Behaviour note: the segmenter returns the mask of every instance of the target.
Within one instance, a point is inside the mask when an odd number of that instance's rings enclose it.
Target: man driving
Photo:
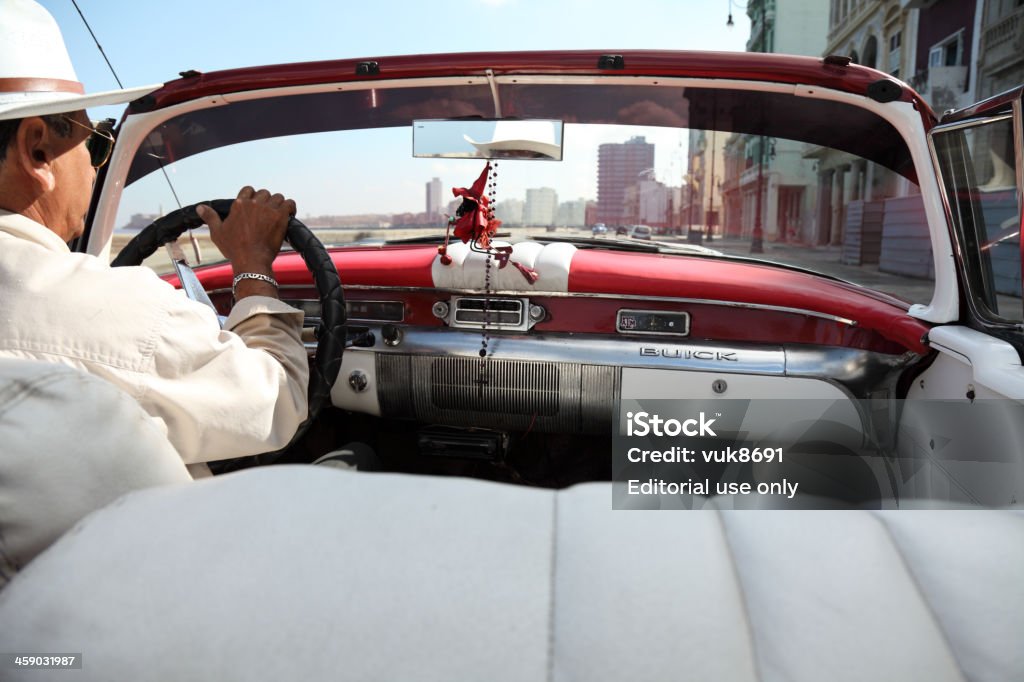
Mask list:
[[[282,195],[244,186],[223,223],[212,209],[200,206],[200,215],[209,226],[211,239],[234,268],[236,303],[222,330],[212,310],[185,297],[145,267],[112,268],[93,256],[72,252],[67,243],[82,234],[97,170],[107,161],[113,139],[87,119],[86,108],[128,102],[154,89],[150,87],[86,95],[75,74],[57,24],[45,9],[30,0],[0,0],[0,289],[3,293],[0,355],[63,363],[105,378],[131,395],[162,428],[186,464],[277,450],[287,444],[307,414],[308,363],[300,336],[303,313],[279,301],[272,266],[296,204]]]

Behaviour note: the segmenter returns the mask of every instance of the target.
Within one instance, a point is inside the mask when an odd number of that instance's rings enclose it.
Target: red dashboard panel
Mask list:
[[[687,311],[691,316],[690,339],[776,343],[808,343],[868,349],[889,353],[929,351],[922,340],[929,326],[906,315],[906,305],[870,290],[802,272],[766,265],[706,258],[578,249],[572,257],[567,292],[523,292],[546,309],[549,315],[534,328],[538,332],[615,334],[616,314],[622,308]],[[431,271],[438,250],[431,245],[340,248],[331,251],[349,299],[403,301],[407,324],[434,326],[442,323],[430,312],[434,302],[447,299],[450,292],[435,289]],[[286,298],[315,298],[308,272],[298,255],[287,253],[278,258],[274,269],[281,286],[289,288]],[[219,265],[197,271],[207,290],[231,289],[231,266]]]

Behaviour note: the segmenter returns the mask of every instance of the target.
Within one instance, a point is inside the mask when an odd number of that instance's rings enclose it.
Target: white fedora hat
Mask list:
[[[59,27],[48,11],[32,0],[0,0],[0,120],[4,120],[77,111],[91,107],[126,103],[160,88],[160,84],[114,91],[86,94],[74,71]]]
[[[532,121],[514,120],[506,121],[498,120],[495,126],[492,140],[487,142],[479,142],[463,134],[464,139],[476,147],[479,152],[485,156],[495,154],[501,159],[503,152],[530,152],[538,156],[561,160],[562,156],[561,148],[556,142],[553,121]]]

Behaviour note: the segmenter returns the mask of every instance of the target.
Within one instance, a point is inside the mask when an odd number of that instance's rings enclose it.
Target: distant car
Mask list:
[[[606,225],[602,223],[597,223],[592,228],[592,235],[602,235],[608,232]]]
[[[650,226],[644,225],[634,225],[629,230],[629,237],[636,239],[650,240],[654,231]]]
[[[630,228],[626,226],[618,226],[615,230],[616,235],[628,235]]]

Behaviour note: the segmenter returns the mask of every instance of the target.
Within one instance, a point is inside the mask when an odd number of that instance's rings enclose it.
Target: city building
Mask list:
[[[826,53],[850,56],[852,61],[879,69],[909,83],[941,117],[943,111],[968,106],[982,95],[978,60],[981,16],[986,0],[853,0],[832,3]],[[811,242],[844,246],[842,260],[851,264],[877,264],[882,271],[925,278],[934,276],[927,226],[917,185],[895,173],[837,151],[821,148],[808,148],[807,157],[818,161],[818,215]],[[852,248],[853,244],[878,244],[870,250]]]
[[[814,160],[806,157],[804,143],[750,135],[733,135],[722,141],[722,188],[719,203],[723,208],[721,231],[725,234],[775,241],[804,241],[814,224],[815,179]],[[751,20],[751,36],[747,43],[747,51],[770,52],[814,56],[822,55],[825,50],[830,18],[830,4],[817,0],[749,0],[746,10]],[[692,193],[694,201],[705,207],[709,193],[714,201],[714,189],[710,184],[710,160],[691,158]],[[832,5],[850,6],[859,0],[833,0]]]
[[[432,219],[438,217],[443,213],[444,209],[442,189],[442,184],[440,178],[434,177],[432,180],[426,183],[426,213],[428,217]]]
[[[727,133],[691,129],[688,147],[688,172],[686,178],[686,194],[681,206],[680,223],[690,226],[689,230],[699,229],[706,235],[722,234],[722,209],[723,203],[722,188],[725,171],[725,148],[729,137]]]
[[[647,142],[645,137],[637,136],[624,143],[607,143],[599,146],[598,157],[598,185],[596,221],[611,226],[632,224],[636,222],[634,214],[630,214],[626,201],[628,188],[636,185],[648,174],[653,171],[654,165],[655,145]]]
[[[503,225],[509,227],[522,225],[524,216],[524,201],[519,199],[501,199],[496,201],[494,205],[496,218],[502,221]]]
[[[832,0],[828,3],[811,0],[750,0],[751,34],[747,50],[797,54],[840,55],[906,82],[925,98],[939,116],[1024,83],[1024,3],[1020,0]],[[927,231],[917,186],[900,175],[833,149],[747,135],[729,135],[724,144],[722,188],[722,230],[726,236],[754,238],[755,226],[764,240],[839,246],[871,240],[880,246],[871,253],[862,250],[852,256],[844,249],[842,259],[852,264],[877,264],[882,271],[928,278],[933,274]],[[694,202],[707,198],[707,141],[698,136],[691,143],[688,190]]]
[[[564,227],[583,228],[586,224],[586,217],[587,199],[581,198],[576,200],[562,202],[558,206],[555,224]]]
[[[552,188],[532,188],[526,190],[526,199],[523,211],[523,224],[530,227],[545,226],[552,226],[556,224],[558,201],[556,191]]]
[[[979,16],[977,74],[977,99],[983,99],[1020,85],[1024,79],[1024,4],[1018,0],[977,0],[982,6]]]
[[[825,46],[825,35],[830,13],[829,5],[822,0],[748,0],[747,13],[751,21],[751,35],[747,42],[747,51],[820,56]],[[847,5],[856,4],[859,0],[832,0],[832,5],[841,4]]]
[[[913,0],[832,0],[828,26],[828,40],[824,54],[846,55],[854,62],[886,72],[898,79],[908,79],[919,72],[916,55],[918,10]],[[859,223],[848,226],[848,213],[860,221],[865,216],[883,210],[875,205],[891,197],[904,196],[917,192],[908,181],[894,173],[833,149],[807,146],[805,157],[816,161],[817,175],[816,189],[818,210],[813,227],[804,236],[809,243],[841,245],[848,231],[858,234],[863,226]]]
[[[925,98],[937,113],[970,105],[979,99],[977,87],[978,82],[977,63],[979,33],[977,29],[984,0],[934,0],[925,3],[918,0],[907,3],[907,8],[917,8],[916,45],[913,50],[914,70],[908,83]]]
[[[656,228],[660,232],[664,232],[674,225],[672,219],[674,206],[678,205],[678,201],[675,197],[675,188],[669,187],[654,179],[652,171],[644,176],[637,183],[627,188],[625,200],[626,209],[625,213],[626,219],[623,223],[632,225],[643,224]]]

